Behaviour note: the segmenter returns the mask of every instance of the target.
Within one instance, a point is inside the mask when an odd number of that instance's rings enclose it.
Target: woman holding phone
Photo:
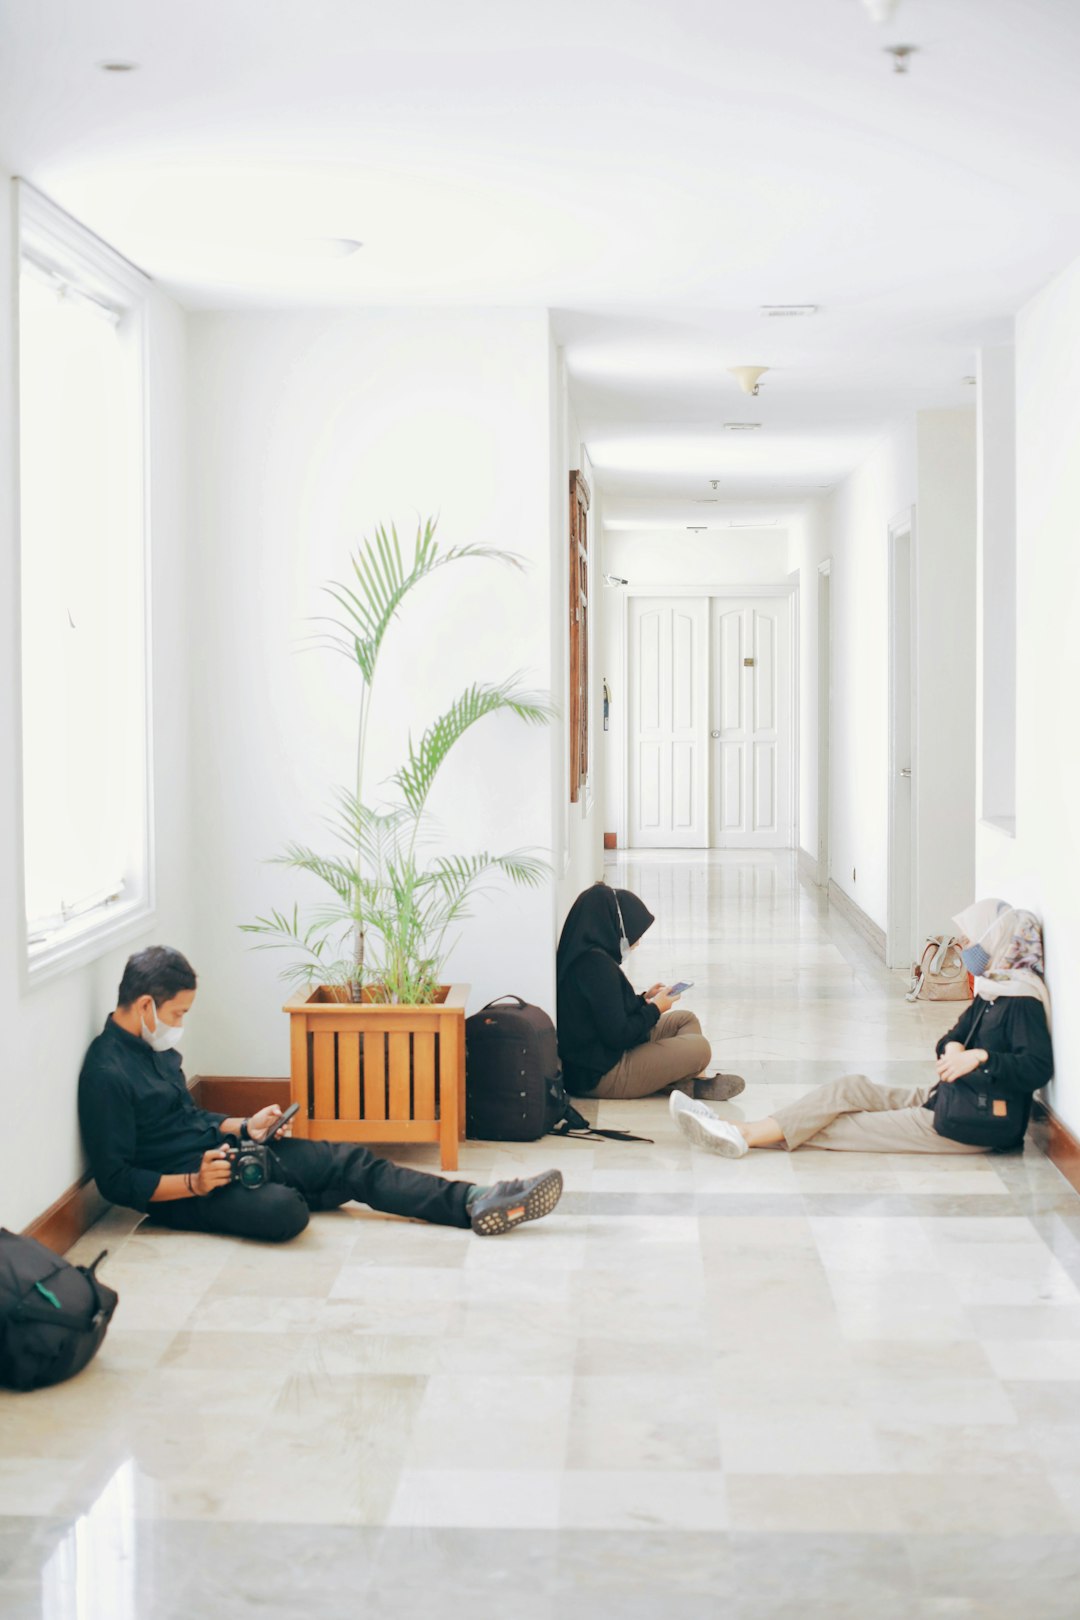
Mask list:
[[[644,1097],[706,1074],[712,1050],[694,1013],[675,1009],[675,990],[658,983],[642,994],[636,993],[621,967],[655,919],[643,902],[630,891],[599,882],[577,897],[565,920],[557,951],[557,1020],[559,1049],[566,1089],[573,1095],[607,1099]],[[746,1084],[739,1076],[712,1076],[709,1095],[724,1101],[739,1094]]]
[[[700,1100],[673,1096],[670,1109],[680,1131],[695,1144],[726,1157],[743,1157],[751,1148],[807,1146],[830,1150],[895,1153],[972,1153],[1022,1148],[1034,1094],[1053,1077],[1053,1058],[1040,922],[1029,912],[1015,909],[1000,899],[977,902],[953,919],[965,966],[974,977],[974,1000],[936,1045],[936,1079],[914,1086],[881,1087],[863,1075],[850,1075],[814,1090],[764,1119],[736,1123],[720,1118]]]

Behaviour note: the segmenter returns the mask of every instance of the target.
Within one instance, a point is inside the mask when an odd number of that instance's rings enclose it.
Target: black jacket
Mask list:
[[[573,974],[558,987],[557,1021],[559,1050],[566,1088],[571,1094],[582,1095],[594,1090],[601,1078],[618,1063],[626,1051],[647,1041],[660,1016],[658,1008],[635,992],[618,965],[598,949],[578,958]]]
[[[1007,1138],[994,1145],[1003,1148],[1015,1147],[1022,1139],[1030,1117],[1033,1094],[1053,1077],[1052,1044],[1043,1003],[1035,996],[1012,997],[1000,996],[993,1003],[977,997],[953,1028],[938,1041],[936,1051],[940,1058],[948,1042],[955,1041],[988,1052],[988,1060],[960,1083],[989,1094],[1018,1100],[1021,1104],[1016,1125],[1009,1124]],[[933,1108],[937,1087],[925,1106]]]
[[[620,967],[622,937],[634,945],[652,923],[654,917],[634,893],[598,883],[578,897],[566,918],[558,948],[557,1022],[559,1049],[566,1089],[574,1095],[588,1094],[628,1050],[647,1041],[660,1016],[659,1010],[635,992]]]
[[[92,1173],[103,1196],[115,1204],[146,1211],[162,1174],[198,1170],[204,1152],[226,1141],[219,1127],[227,1116],[198,1108],[190,1096],[178,1052],[155,1053],[146,1041],[121,1029],[111,1018],[87,1051],[80,1076],[78,1094],[79,1119]]]

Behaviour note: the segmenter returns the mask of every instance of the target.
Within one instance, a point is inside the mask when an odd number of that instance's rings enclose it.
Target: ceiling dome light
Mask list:
[[[760,384],[759,380],[770,368],[766,366],[749,365],[729,368],[730,374],[734,376],[745,393],[755,396],[759,393]]]
[[[871,18],[876,24],[883,24],[889,21],[897,8],[900,0],[863,0],[863,3]]]
[[[138,71],[139,63],[119,60],[117,61],[107,61],[98,64],[100,71],[112,74],[125,74]]]

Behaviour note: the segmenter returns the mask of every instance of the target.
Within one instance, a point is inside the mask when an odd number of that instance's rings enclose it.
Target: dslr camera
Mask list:
[[[249,1190],[255,1190],[271,1179],[271,1144],[282,1130],[298,1112],[299,1105],[294,1103],[277,1118],[265,1139],[259,1143],[248,1136],[242,1137],[237,1148],[231,1151],[231,1169],[230,1184],[237,1184]]]
[[[246,1139],[232,1152],[230,1184],[238,1184],[249,1190],[255,1190],[271,1179],[270,1160],[270,1150],[266,1144]]]

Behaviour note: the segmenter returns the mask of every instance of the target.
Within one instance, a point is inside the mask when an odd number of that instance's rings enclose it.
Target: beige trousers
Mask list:
[[[695,1014],[688,1011],[672,1010],[662,1015],[651,1031],[648,1041],[628,1050],[614,1067],[603,1076],[595,1089],[587,1095],[604,1099],[637,1098],[653,1094],[684,1080],[699,1075],[710,1061],[711,1049]]]
[[[808,1143],[815,1148],[849,1151],[897,1153],[973,1153],[987,1150],[956,1142],[935,1133],[932,1112],[923,1106],[935,1082],[917,1087],[881,1087],[862,1075],[850,1075],[816,1089],[773,1115],[783,1132],[786,1147],[791,1150]]]

